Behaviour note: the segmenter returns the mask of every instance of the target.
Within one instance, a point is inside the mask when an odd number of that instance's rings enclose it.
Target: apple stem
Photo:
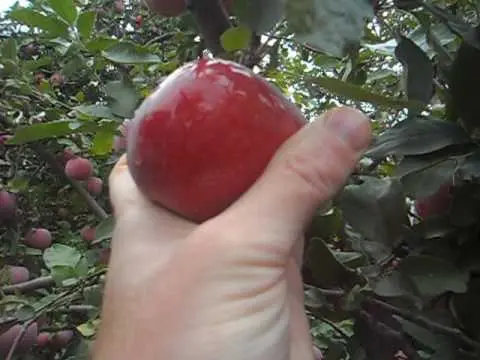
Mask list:
[[[222,0],[185,0],[187,7],[194,17],[200,32],[205,42],[206,47],[216,56],[220,57],[226,54],[221,44],[220,38],[223,33],[231,27],[229,17]]]

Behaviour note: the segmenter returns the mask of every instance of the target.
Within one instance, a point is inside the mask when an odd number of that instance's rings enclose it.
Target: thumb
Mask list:
[[[334,196],[345,183],[365,149],[369,146],[372,137],[369,119],[359,111],[345,107],[332,109],[313,122],[307,125],[283,144],[268,166],[264,173],[252,187],[235,203],[220,216],[232,226],[242,220],[237,231],[243,235],[245,245],[268,245],[264,242],[274,241],[276,247],[280,245],[282,254],[289,253],[295,242],[311,220],[317,208]],[[274,235],[272,239],[259,236],[258,229],[265,229]],[[249,228],[254,234],[245,234]]]

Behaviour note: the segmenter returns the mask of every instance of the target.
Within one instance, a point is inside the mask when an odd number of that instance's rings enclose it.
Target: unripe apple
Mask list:
[[[65,171],[67,176],[75,180],[83,181],[88,179],[92,176],[93,172],[93,168],[92,164],[89,160],[84,158],[78,157],[68,161],[65,167]]]
[[[23,335],[21,340],[16,348],[15,355],[22,355],[31,350],[32,347],[36,344],[38,329],[37,323],[32,323],[27,329]],[[9,329],[1,334],[0,335],[0,359],[6,357],[9,352],[12,345],[16,338],[19,334],[22,328],[22,325],[14,325]]]
[[[2,190],[0,193],[0,222],[10,221],[15,218],[16,214],[17,206],[16,196],[8,191]]]
[[[12,284],[22,283],[28,281],[30,277],[30,275],[29,271],[26,267],[20,266],[8,266],[7,269],[8,269],[9,277],[9,283]]]
[[[87,180],[87,189],[91,195],[98,195],[102,192],[103,186],[103,180],[97,177],[91,177],[91,178]]]
[[[450,191],[452,186],[451,181],[442,185],[437,192],[432,195],[422,199],[417,199],[415,203],[416,214],[422,218],[424,218],[443,214],[447,212],[452,202],[452,197]]]
[[[246,191],[262,173],[280,145],[307,123],[303,115],[277,88],[247,68],[230,61],[204,58],[185,65],[174,72],[146,99],[137,111],[129,130],[127,145],[128,167],[139,189],[151,200],[193,221],[201,222],[218,215]]]
[[[72,339],[74,335],[73,331],[69,330],[64,330],[56,332],[50,340],[50,347],[56,350],[59,350],[66,347],[70,342]]]
[[[24,239],[24,243],[28,246],[37,249],[44,250],[50,247],[52,243],[52,236],[49,230],[41,228],[33,229],[29,231],[26,235]]]
[[[81,229],[80,234],[83,240],[84,240],[87,242],[91,242],[95,240],[96,236],[96,230],[94,227],[86,226],[85,227]]]
[[[46,332],[42,332],[38,334],[36,343],[38,348],[44,348],[49,344],[50,338],[50,334]]]

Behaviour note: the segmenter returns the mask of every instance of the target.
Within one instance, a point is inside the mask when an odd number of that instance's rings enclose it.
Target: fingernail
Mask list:
[[[325,126],[330,130],[336,133],[337,136],[347,143],[351,145],[354,150],[358,151],[363,150],[369,146],[371,138],[371,132],[369,120],[366,116],[359,111],[351,108],[343,107],[329,111],[325,116]]]

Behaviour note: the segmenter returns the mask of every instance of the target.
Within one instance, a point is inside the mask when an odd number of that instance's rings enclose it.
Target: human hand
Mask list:
[[[354,109],[340,108],[327,112],[319,119],[303,128],[280,148],[262,176],[242,197],[220,215],[200,225],[189,222],[150,202],[141,195],[129,173],[125,156],[118,163],[110,175],[110,192],[117,222],[112,244],[112,251],[105,292],[101,327],[94,351],[94,359],[185,360],[314,360],[312,342],[304,309],[303,285],[300,273],[305,229],[317,208],[335,195],[345,182],[372,137],[368,119]]]

